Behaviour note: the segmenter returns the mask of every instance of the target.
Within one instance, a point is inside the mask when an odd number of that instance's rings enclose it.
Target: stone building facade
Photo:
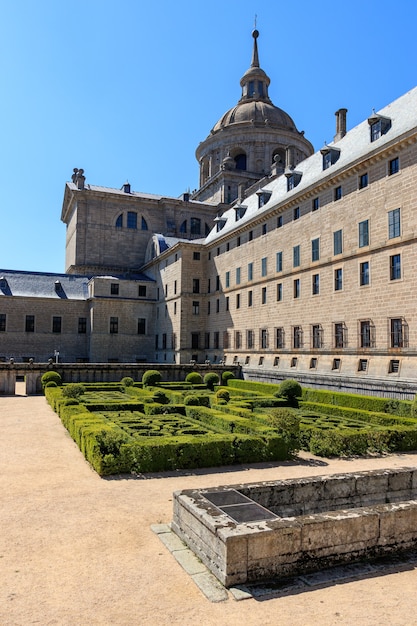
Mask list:
[[[72,181],[66,184],[61,218],[67,226],[66,275],[0,270],[0,359],[44,360],[59,352],[62,361],[184,363],[241,363],[244,372],[264,379],[323,376],[338,381],[344,379],[404,382],[417,380],[417,321],[413,283],[417,257],[417,88],[347,131],[347,109],[337,111],[334,141],[315,152],[288,114],[271,103],[268,94],[269,78],[260,67],[257,44],[258,32],[254,31],[252,64],[241,80],[242,99],[219,120],[197,150],[200,172],[200,189],[176,199],[134,192],[127,183],[119,190],[89,185],[82,170],[74,170]]]

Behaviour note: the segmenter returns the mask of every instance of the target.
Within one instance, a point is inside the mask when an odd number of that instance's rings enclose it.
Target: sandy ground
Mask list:
[[[417,465],[417,455],[396,455],[374,459],[323,461],[304,454],[296,463],[289,462],[268,466],[243,467],[149,476],[145,479],[119,478],[102,480],[91,469],[43,397],[0,397],[0,622],[1,626],[52,625],[162,625],[169,624],[194,625],[199,621],[205,625],[242,626],[283,624],[287,626],[368,625],[383,624],[409,626],[417,623],[416,599],[417,569],[351,581],[259,601],[253,598],[238,602],[232,598],[222,603],[210,603],[150,529],[151,524],[170,523],[172,511],[172,492],[179,489],[358,470]]]

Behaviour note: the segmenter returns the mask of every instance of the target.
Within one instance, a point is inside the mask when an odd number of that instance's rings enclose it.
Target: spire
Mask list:
[[[264,70],[260,68],[257,41],[258,36],[259,38],[259,31],[255,28],[252,32],[252,36],[254,41],[253,46],[252,59],[250,68],[247,70],[241,79],[240,84],[242,88],[242,96],[239,102],[250,101],[261,101],[270,103],[268,91],[270,80]]]
[[[255,28],[252,32],[252,34],[254,41],[252,59],[251,67],[254,68],[254,67],[259,68],[259,60],[257,43],[257,39],[259,35],[259,31]]]

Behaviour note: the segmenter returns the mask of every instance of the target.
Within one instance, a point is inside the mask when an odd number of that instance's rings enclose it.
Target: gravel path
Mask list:
[[[417,455],[408,454],[361,460],[320,460],[304,453],[296,463],[288,462],[273,465],[244,467],[153,475],[142,479],[123,478],[101,479],[91,469],[43,397],[0,397],[0,622],[1,626],[54,625],[84,626],[97,625],[137,626],[178,624],[194,626],[199,620],[205,625],[248,626],[284,624],[288,626],[370,625],[410,626],[417,623],[415,604],[417,584],[417,570],[412,566],[407,570],[307,590],[301,593],[278,596],[260,601],[253,598],[238,602],[231,598],[221,603],[210,603],[151,530],[151,524],[169,524],[172,513],[172,492],[179,489],[304,476],[387,467],[416,466]]]

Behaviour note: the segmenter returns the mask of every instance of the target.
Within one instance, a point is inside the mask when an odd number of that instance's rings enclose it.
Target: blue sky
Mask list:
[[[237,3],[224,0],[158,0],[151,1],[127,0],[85,0],[79,3],[50,0],[3,0],[0,23],[0,65],[1,173],[0,196],[1,226],[0,267],[7,269],[65,272],[65,226],[60,220],[65,181],[69,180],[74,167],[84,168],[87,183],[118,188],[128,179],[133,190],[175,197],[198,186],[198,167],[194,151],[224,112],[233,106],[240,97],[240,78],[251,63],[253,18],[257,17],[260,64],[272,80],[269,93],[274,104],[287,111],[317,150],[336,133],[334,112],[342,106],[348,109],[348,129],[417,85],[416,4],[411,0],[350,1],[300,0],[296,3],[243,0]]]

